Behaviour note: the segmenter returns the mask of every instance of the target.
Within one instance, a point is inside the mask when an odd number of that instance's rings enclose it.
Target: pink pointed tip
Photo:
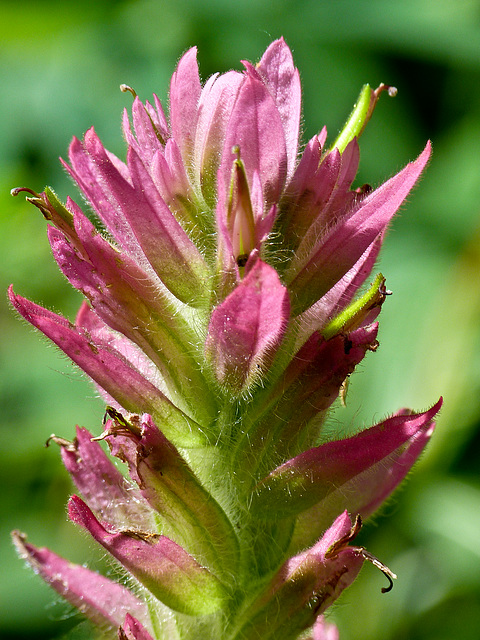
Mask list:
[[[7,294],[8,298],[12,305],[15,305],[16,295],[13,290],[13,284],[10,284],[7,290]]]
[[[443,405],[443,396],[440,396],[439,400],[434,404],[430,410],[426,412],[427,420],[432,423],[426,432],[425,432],[427,437],[431,437],[435,428],[435,424],[432,419],[438,414],[441,409]]]
[[[13,289],[13,285],[9,285],[7,292],[8,298],[15,310],[19,314],[28,321],[31,322],[30,317],[31,319],[32,309],[34,313],[41,313],[42,308],[35,305],[25,298],[15,293]]]
[[[90,510],[84,502],[77,495],[72,495],[68,503],[68,514],[71,521],[84,527],[87,529],[92,517],[92,514]]]
[[[423,169],[426,166],[430,158],[432,151],[432,144],[430,140],[428,140],[426,144],[424,149],[418,158],[416,162],[417,162],[421,165],[423,165]]]
[[[352,528],[352,520],[347,510],[344,510],[336,519],[329,529],[325,533],[321,540],[322,546],[326,550],[333,544],[350,532]]]
[[[432,420],[438,413],[442,407],[443,405],[443,396],[440,396],[439,400],[428,410],[426,411],[424,415],[425,419],[425,422],[428,422]]]
[[[252,75],[258,78],[258,73],[254,65],[250,62],[246,60],[241,60],[241,62],[244,66],[246,70],[247,74]]]
[[[128,613],[127,613],[125,617],[125,621],[123,625],[119,628],[118,632],[118,636],[119,640],[152,640],[152,637],[140,623],[138,620]]]

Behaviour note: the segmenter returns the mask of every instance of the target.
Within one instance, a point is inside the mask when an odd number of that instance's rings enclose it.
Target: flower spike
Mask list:
[[[362,522],[388,498],[415,463],[431,437],[441,401],[423,414],[405,410],[347,439],[327,438],[322,428],[337,398],[344,399],[347,380],[368,353],[377,350],[380,312],[389,294],[383,274],[371,275],[391,221],[422,174],[430,156],[430,142],[419,156],[377,189],[354,184],[360,159],[359,139],[382,92],[395,93],[394,87],[365,85],[349,118],[332,145],[328,143],[326,126],[304,146],[300,141],[301,101],[300,76],[284,38],[271,42],[257,64],[243,60],[243,69],[213,75],[202,84],[195,46],[183,53],[171,78],[167,114],[157,96],[144,103],[131,87],[121,86],[134,97],[121,119],[127,151],[123,159],[107,150],[93,128],[71,142],[65,167],[89,205],[88,216],[70,196],[63,204],[49,186],[42,192],[17,188],[44,215],[54,259],[72,286],[86,296],[73,322],[8,290],[13,309],[42,332],[91,378],[106,406],[101,436],[79,426],[72,441],[52,435],[79,494],[68,501],[69,519],[87,531],[122,568],[127,587],[29,544],[21,533],[13,534],[19,552],[44,580],[102,629],[108,638],[122,640],[339,640],[338,630],[323,614],[356,578],[366,560],[384,572],[391,588],[395,575],[369,551],[353,544]]]

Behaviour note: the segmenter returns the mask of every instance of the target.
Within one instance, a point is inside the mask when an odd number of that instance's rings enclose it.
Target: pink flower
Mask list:
[[[74,324],[9,290],[14,309],[56,343],[94,382],[107,405],[105,432],[96,438],[80,427],[73,442],[53,437],[82,498],[73,495],[69,503],[69,519],[86,530],[131,576],[124,587],[26,542],[24,534],[13,534],[20,553],[48,583],[92,620],[122,640],[199,637],[208,628],[209,638],[234,640],[295,638],[311,626],[314,640],[337,638],[336,629],[323,620],[323,612],[355,578],[366,558],[383,565],[352,542],[363,519],[375,511],[403,479],[429,440],[440,403],[421,415],[404,411],[351,438],[317,445],[323,422],[343,383],[368,352],[377,349],[377,318],[387,293],[381,273],[363,294],[358,294],[372,270],[388,226],[429,160],[430,145],[412,162],[377,189],[351,189],[359,161],[358,139],[385,87],[363,89],[351,117],[333,145],[327,149],[325,129],[308,142],[299,158],[301,95],[299,75],[287,46],[282,38],[272,43],[256,66],[244,61],[244,71],[212,76],[202,87],[194,48],[184,53],[171,80],[168,120],[158,99],[143,104],[134,93],[131,121],[125,111],[123,126],[128,149],[125,163],[105,149],[93,129],[71,143],[67,169],[96,215],[95,225],[70,197],[63,206],[51,189],[28,198],[49,220],[48,235],[53,254],[65,277],[87,297]],[[113,456],[127,464],[129,478],[121,474],[97,442],[105,439]]]

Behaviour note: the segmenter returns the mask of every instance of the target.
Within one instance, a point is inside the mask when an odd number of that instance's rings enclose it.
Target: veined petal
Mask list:
[[[164,202],[134,148],[130,147],[128,153],[128,162],[132,183],[126,181],[114,166],[93,129],[85,133],[84,144],[70,158],[79,162],[83,153],[83,163],[93,167],[96,179],[103,189],[102,195],[88,188],[85,193],[99,213],[105,201],[111,202],[117,213],[121,212],[121,217],[129,227],[129,236],[133,232],[138,243],[152,267],[166,287],[176,296],[184,302],[194,302],[204,286],[204,280],[208,278],[208,270],[200,253]],[[80,184],[82,191],[86,185]]]
[[[89,300],[96,313],[113,329],[118,331],[137,344],[157,365],[166,379],[168,374],[158,343],[154,348],[144,336],[147,332],[158,341],[160,324],[153,333],[152,328],[155,324],[149,303],[153,305],[157,302],[166,303],[165,297],[159,291],[158,302],[154,298],[155,290],[144,273],[124,255],[120,254],[95,231],[92,224],[85,218],[77,218],[76,228],[82,239],[82,247],[85,253],[81,256],[67,240],[56,229],[48,228],[48,235],[54,257],[63,273],[73,286],[81,291]],[[162,320],[169,317],[158,314],[158,319]]]
[[[256,376],[268,366],[283,337],[289,317],[289,303],[287,290],[281,283],[275,270],[259,259],[245,277],[234,290],[212,313],[205,347],[206,353],[218,381],[238,391],[255,380]]]
[[[120,640],[154,640],[150,634],[140,622],[128,613],[127,613],[125,617],[125,621],[119,629],[118,636]]]
[[[320,164],[323,147],[326,136],[326,127],[321,131],[325,134],[322,138],[320,133],[316,135],[307,143],[292,177],[286,188],[286,198],[291,202],[297,204],[299,199],[311,185],[313,181],[312,177],[316,175]]]
[[[237,637],[243,640],[272,640],[282,637],[294,637],[312,625],[318,616],[324,612],[354,580],[361,569],[364,559],[357,548],[345,546],[354,535],[349,515],[345,511],[325,533],[323,537],[311,548],[287,561],[278,572],[265,592],[250,607],[247,614],[251,621],[244,626]],[[336,543],[340,543],[340,548],[334,553],[329,552]]]
[[[62,317],[14,294],[11,288],[9,294],[12,305],[26,320],[39,329],[56,344],[88,375],[123,407],[128,411],[135,413],[148,412],[161,422],[166,424],[171,431],[170,435],[176,441],[188,446],[197,445],[205,441],[197,424],[184,414],[139,372],[116,351],[105,346],[91,341],[88,337]]]
[[[161,102],[156,94],[153,94],[154,106],[152,106],[147,100],[145,103],[145,107],[151,118],[156,128],[160,133],[162,137],[166,140],[170,137],[170,134],[167,119],[165,115],[164,109]]]
[[[292,304],[296,314],[305,310],[326,293],[357,261],[378,235],[385,230],[393,216],[417,181],[428,161],[430,154],[430,143],[414,162],[408,164],[403,170],[361,201],[349,216],[341,221],[309,254],[300,264],[297,258],[292,261],[286,279],[293,296]]]
[[[226,132],[221,168],[225,175],[225,181],[228,185],[235,152],[231,150],[239,149],[245,168],[249,184],[251,185],[254,171],[258,171],[262,185],[266,208],[270,209],[271,205],[278,201],[286,180],[287,158],[284,129],[281,118],[272,96],[256,71],[249,63],[245,63],[247,69],[245,79],[238,91]]]
[[[165,133],[158,130],[146,108],[142,103],[138,97],[135,97],[132,107],[132,116],[135,133],[138,144],[137,148],[141,152],[141,156],[145,163],[149,163],[156,152],[163,149],[166,140]]]
[[[433,419],[440,409],[441,400],[426,413],[396,415],[350,438],[329,442],[309,450],[280,466],[257,485],[251,508],[259,517],[285,517],[301,513],[323,500],[332,492],[338,491],[345,495],[352,512],[366,517],[378,506],[406,475],[432,434],[434,427]],[[346,483],[350,483],[348,492],[342,490]]]
[[[45,581],[66,600],[80,611],[96,625],[102,626],[117,627],[123,623],[126,615],[133,614],[146,628],[150,629],[148,609],[145,603],[141,601],[131,592],[119,584],[81,566],[73,564],[46,548],[38,548],[26,542],[26,537],[19,532],[13,532],[12,537],[18,552]]]
[[[299,73],[294,64],[291,52],[284,39],[280,38],[272,43],[266,50],[256,68],[273,97],[281,118],[284,129],[288,162],[287,171],[287,178],[291,177],[296,163],[301,111],[301,87]]]
[[[297,183],[298,188],[304,188],[295,195],[287,197],[286,216],[290,226],[285,227],[284,233],[293,235],[294,242],[290,242],[291,246],[296,252],[294,262],[301,262],[304,255],[308,255],[322,240],[334,225],[340,226],[342,220],[350,215],[353,208],[357,206],[364,195],[363,191],[351,191],[350,189],[358,168],[359,160],[359,147],[356,137],[347,146],[342,154],[335,148],[323,157],[317,169],[312,172],[303,185]],[[294,187],[293,183],[289,191]]]
[[[219,76],[212,76],[206,83],[202,91],[198,105],[198,120],[196,134],[194,155],[195,181],[201,189],[206,200],[213,208],[215,200],[215,190],[217,173],[219,166],[219,162],[224,143],[227,126],[239,89],[244,79],[243,75],[233,70]]]
[[[213,222],[205,212],[200,212],[194,204],[194,195],[187,176],[179,148],[174,139],[170,138],[166,143],[164,153],[160,150],[156,152],[148,169],[154,184],[158,191],[162,200],[178,221],[188,233],[190,238],[199,246],[203,246],[208,231],[212,232]]]
[[[84,146],[80,140],[74,137],[69,148],[69,158],[71,166],[62,161],[65,168],[76,182],[116,242],[121,247],[142,266],[146,259],[131,228],[121,203],[117,197],[117,193],[104,183],[101,170],[85,150]],[[116,167],[112,175],[122,182],[126,180],[125,176],[120,173]]]
[[[341,155],[340,171],[333,191],[326,206],[322,209],[315,222],[314,228],[325,230],[338,218],[347,215],[354,204],[361,194],[356,191],[350,191],[352,183],[357,173],[360,159],[360,151],[357,138],[354,138],[347,146]]]
[[[117,469],[106,455],[98,442],[92,440],[92,435],[87,429],[76,426],[76,438],[71,443],[55,437],[51,438],[61,446],[61,455],[65,466],[76,486],[81,493],[91,509],[104,520],[111,522],[117,528],[128,528],[134,530],[156,532],[156,526],[152,511],[140,492]]]
[[[170,121],[172,136],[179,145],[186,168],[190,166],[194,145],[198,114],[198,103],[201,93],[201,88],[197,60],[197,47],[192,47],[182,56],[172,77],[170,87]]]
[[[85,300],[80,307],[75,320],[75,325],[79,333],[85,335],[94,344],[98,347],[104,347],[107,351],[118,354],[129,363],[149,382],[164,394],[169,392],[158,369],[155,365],[137,345],[120,333],[110,328],[93,310]],[[110,401],[106,404],[111,404]]]
[[[170,138],[165,145],[164,156],[165,161],[168,168],[170,179],[168,186],[172,192],[176,197],[180,194],[182,198],[189,198],[191,194],[191,188],[188,179],[187,173],[182,161],[180,148],[175,140]],[[160,157],[161,153],[157,153],[157,156]]]
[[[126,186],[123,200],[128,211],[127,218],[148,260],[163,283],[181,301],[194,306],[201,305],[208,296],[210,271],[205,262],[202,255],[164,202],[149,173],[134,149],[130,148],[128,154],[128,165],[133,179],[133,190]]]
[[[56,229],[50,228],[48,233],[54,256],[62,271],[74,287],[82,291],[90,301],[97,314],[113,329],[122,333],[139,346],[158,367],[175,403],[186,410],[184,402],[193,391],[192,384],[197,392],[203,388],[205,393],[204,401],[208,402],[212,398],[206,391],[206,383],[194,358],[194,346],[198,339],[187,323],[176,311],[164,292],[155,287],[147,275],[124,254],[120,254],[94,230],[89,220],[75,211],[75,227],[88,258],[81,257]],[[202,419],[208,424],[211,419],[210,411],[197,397],[191,398],[189,410],[196,412],[207,410]]]
[[[202,485],[190,467],[172,443],[168,441],[154,423],[149,415],[145,414],[137,420],[130,433],[123,428],[116,429],[115,424],[107,427],[105,439],[110,447],[113,454],[128,463],[130,475],[137,483],[143,496],[167,524],[168,529],[164,531],[168,533],[203,565],[209,567],[216,575],[233,574],[238,557],[238,548],[236,536],[232,526],[221,507]]]
[[[132,107],[133,125],[135,132],[135,137],[131,129],[127,110],[125,109],[123,113],[122,125],[125,138],[129,146],[133,146],[139,153],[143,149],[146,156],[151,158],[157,149],[163,148],[170,137],[168,125],[162,105],[158,98],[154,93],[154,108],[147,100],[144,106],[136,95]],[[128,170],[126,175],[122,174],[128,181]],[[125,90],[130,90],[125,84]]]
[[[190,615],[199,615],[212,613],[223,605],[227,594],[221,583],[210,573],[200,565],[178,545],[165,536],[143,536],[136,532],[110,532],[96,518],[84,502],[75,495],[69,501],[69,515],[72,521],[88,530],[92,537],[108,551],[141,583],[157,598],[176,611]]]

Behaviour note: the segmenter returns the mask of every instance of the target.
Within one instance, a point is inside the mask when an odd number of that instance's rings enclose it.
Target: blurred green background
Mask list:
[[[480,137],[480,2],[476,0],[355,0],[137,1],[58,2],[0,1],[0,290],[13,281],[16,291],[72,318],[80,300],[58,272],[51,258],[41,214],[21,198],[9,196],[11,187],[28,186],[38,191],[50,183],[61,197],[78,194],[59,166],[58,156],[65,156],[72,135],[80,136],[92,124],[112,152],[124,154],[119,117],[132,98],[119,92],[119,83],[131,84],[143,100],[155,92],[164,100],[175,63],[186,48],[196,43],[203,78],[218,70],[240,67],[239,59],[258,60],[269,42],[283,34],[292,49],[303,80],[305,139],[327,124],[332,141],[365,81],[376,87],[382,81],[399,87],[394,101],[384,95],[361,142],[362,156],[358,183],[378,184],[420,153],[428,137],[433,140],[434,154],[428,171],[391,228],[380,266],[394,295],[388,299],[381,316],[380,350],[369,355],[351,381],[347,410],[339,406],[328,427],[341,435],[368,425],[403,405],[423,410],[443,394],[446,399],[434,440],[404,487],[363,531],[361,542],[400,576],[392,593],[381,595],[384,577],[369,565],[331,612],[344,640],[478,639],[480,624]],[[4,301],[0,306],[0,514],[0,635],[3,639],[82,637],[89,633],[77,616],[16,558],[8,534],[13,527],[25,531],[36,545],[48,545],[77,562],[103,566],[103,556],[66,521],[64,504],[71,487],[55,446],[47,450],[42,445],[52,432],[71,439],[76,422],[99,433],[103,407],[88,382],[51,346],[16,317]]]

